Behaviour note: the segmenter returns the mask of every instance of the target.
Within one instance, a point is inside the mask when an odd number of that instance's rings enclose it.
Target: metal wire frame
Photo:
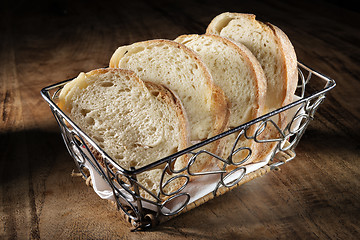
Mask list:
[[[86,179],[89,175],[84,171],[85,163],[89,163],[108,184],[112,189],[118,208],[122,210],[134,227],[134,230],[145,229],[153,226],[157,223],[160,216],[173,216],[179,214],[189,203],[192,196],[184,190],[194,176],[199,177],[213,175],[219,176],[219,180],[213,192],[214,197],[220,187],[230,188],[239,183],[246,173],[246,169],[242,164],[247,161],[252,154],[252,149],[248,147],[237,147],[238,142],[245,138],[260,144],[272,142],[276,144],[270,158],[269,166],[273,169],[293,159],[296,155],[294,150],[301,138],[319,106],[324,100],[326,93],[336,86],[335,81],[312,69],[299,62],[298,67],[299,71],[298,100],[239,126],[166,157],[155,161],[138,169],[132,168],[126,169],[119,165],[71,120],[55,103],[61,89],[70,79],[41,89],[41,95],[47,102],[60,128],[63,139],[68,150],[79,170]],[[236,139],[232,146],[230,156],[223,157],[203,149],[206,145],[224,138],[230,135],[236,135]],[[137,179],[137,175],[162,166],[162,171],[158,191],[155,193],[147,189]],[[205,155],[222,164],[223,168],[197,173],[192,171],[191,167],[201,155]],[[291,109],[297,109],[284,129],[279,129],[273,117]],[[278,131],[279,135],[276,139],[260,139],[261,133],[270,125]],[[314,77],[326,84],[320,89],[315,91],[307,96],[307,86]],[[174,169],[173,162],[178,158],[185,155],[190,156],[187,166],[181,169]],[[182,185],[178,189],[172,192],[167,192],[165,188],[174,181],[181,181]],[[240,152],[248,152],[241,161],[233,162],[232,157]],[[164,210],[174,202],[182,203],[170,212]],[[151,211],[143,206],[147,203],[156,207],[158,211]],[[283,153],[283,159],[274,160],[275,154],[279,152]],[[257,128],[254,134],[249,134],[248,129],[257,124]],[[227,171],[227,166],[233,166],[232,171]],[[296,122],[299,126],[295,128]],[[288,154],[289,150],[293,154]]]

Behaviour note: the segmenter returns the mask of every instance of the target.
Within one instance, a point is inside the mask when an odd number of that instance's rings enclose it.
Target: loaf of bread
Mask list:
[[[98,69],[86,73],[82,73],[76,78],[65,85],[59,96],[59,107],[91,138],[116,162],[123,168],[129,170],[131,166],[137,169],[185,148],[189,146],[189,130],[185,112],[180,101],[171,91],[160,85],[144,82],[138,78],[133,71],[121,69]],[[139,183],[156,195],[158,194],[162,169],[153,169],[137,176]],[[181,187],[181,182],[178,178],[177,181],[172,181],[167,188],[170,193]],[[186,166],[188,160],[183,158],[176,159],[175,168],[179,169]],[[149,194],[141,189],[142,196],[149,198]]]
[[[195,51],[199,54],[202,60],[208,67],[213,77],[215,84],[222,88],[229,100],[230,104],[230,109],[229,128],[233,128],[245,123],[260,116],[264,112],[266,91],[266,79],[262,68],[253,54],[243,45],[217,35],[208,35],[210,34],[201,35],[193,34],[180,36],[174,40],[181,43]],[[252,157],[246,162],[252,162],[257,160],[256,155],[255,141],[242,138],[238,143],[236,148],[247,147],[252,149]],[[231,134],[224,143],[225,148],[221,155],[226,158],[231,154],[231,149],[236,139],[236,134]],[[244,159],[248,155],[248,151],[244,150],[233,155],[233,162],[238,162]],[[255,128],[250,128],[247,132],[250,136],[254,134]]]
[[[110,61],[110,67],[130,69],[137,73],[142,80],[164,85],[178,95],[183,104],[189,120],[190,126],[190,139],[194,143],[207,139],[224,131],[228,123],[229,114],[227,100],[222,90],[213,83],[213,79],[208,69],[197,54],[182,44],[168,40],[149,40],[151,41],[138,42],[131,45],[119,47],[113,55]],[[206,168],[214,163],[209,158],[203,157],[199,157],[191,167],[194,172],[199,172]],[[214,153],[218,148],[218,143],[214,142],[205,148]]]

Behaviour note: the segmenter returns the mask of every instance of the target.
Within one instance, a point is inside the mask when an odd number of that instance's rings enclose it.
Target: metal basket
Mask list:
[[[105,182],[111,191],[114,201],[118,208],[122,210],[127,220],[133,226],[133,230],[144,230],[155,226],[160,223],[191,209],[252,179],[262,175],[293,159],[296,155],[294,150],[319,106],[324,100],[326,93],[337,85],[335,81],[315,71],[301,63],[298,63],[299,77],[297,92],[299,98],[290,104],[244,124],[161,159],[155,159],[152,163],[140,168],[125,169],[120,166],[89,137],[56,105],[56,99],[62,87],[71,79],[41,89],[41,95],[47,102],[61,130],[62,137],[69,152],[83,177],[88,180],[95,174]],[[245,147],[238,147],[238,142],[244,139],[261,144],[273,143],[273,149],[266,163],[248,174],[246,165],[242,164],[252,155],[252,149]],[[230,156],[220,156],[205,149],[208,144],[225,138],[234,134],[236,140],[232,143]],[[192,172],[191,166],[200,155],[205,155],[220,163],[224,167],[199,173]],[[159,168],[160,179],[157,192],[148,190],[137,180],[140,174]],[[193,179],[200,181],[212,180],[214,184],[210,186],[209,191],[193,200],[192,192],[188,190],[193,183]],[[258,136],[269,124],[278,132],[278,137],[274,139],[259,140]],[[276,116],[286,112],[292,113],[284,130],[280,129],[273,120]],[[185,155],[189,156],[188,165],[182,169],[174,169],[172,163],[178,158]],[[240,151],[248,151],[247,156],[240,162],[232,162],[232,156]],[[169,193],[165,189],[171,182],[181,180],[182,184],[177,190]],[[249,136],[246,131],[255,125],[257,129],[254,134]],[[93,174],[89,174],[89,167]],[[297,122],[297,127],[292,126]],[[229,165],[233,168],[228,170]]]

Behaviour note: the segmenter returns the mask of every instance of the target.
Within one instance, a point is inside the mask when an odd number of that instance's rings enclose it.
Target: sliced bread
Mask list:
[[[232,13],[226,12],[215,17],[211,22],[207,28],[206,33],[211,34],[215,34],[226,37],[243,44],[256,56],[264,70],[265,75],[267,79],[267,95],[266,100],[267,112],[283,106],[289,103],[293,100],[293,96],[297,86],[297,60],[295,51],[289,39],[284,32],[277,27],[269,23],[264,23],[255,19],[255,15],[250,14]]]
[[[178,98],[164,87],[153,83],[147,83],[140,80],[134,72],[122,69],[98,69],[86,73],[82,73],[72,81],[66,84],[59,95],[59,107],[118,164],[125,169],[133,167],[137,169],[189,146],[189,134],[187,120],[182,106]],[[161,169],[155,169],[142,174],[138,178],[139,183],[156,195],[159,193],[159,188],[161,173]],[[170,192],[175,191],[183,184],[179,180],[171,182],[168,187]],[[177,168],[182,168],[186,160],[178,159],[175,164]],[[141,189],[142,196],[149,198],[149,194]]]
[[[226,37],[243,44],[253,53],[260,63],[264,71],[267,81],[266,107],[264,114],[284,106],[292,102],[297,85],[298,79],[296,53],[289,39],[284,32],[274,25],[256,20],[255,15],[251,14],[232,13],[226,12],[215,17],[211,22],[207,28],[206,33],[211,34],[215,34]],[[288,124],[287,119],[287,112],[283,112],[275,115],[271,119],[272,123],[268,121],[261,125],[255,135],[255,139],[262,144],[259,147],[265,156],[270,156],[277,145],[278,141],[283,137],[279,130],[284,130]]]
[[[202,60],[208,67],[213,77],[215,84],[222,88],[229,100],[230,104],[230,109],[229,128],[233,128],[238,126],[258,117],[263,113],[265,105],[266,83],[266,79],[263,70],[254,55],[243,45],[217,35],[210,35],[208,34],[202,35],[193,34],[180,36],[174,40],[181,43],[195,51],[199,54]],[[226,138],[225,149],[222,154],[225,158],[231,154],[231,147],[235,142],[236,136],[234,134]],[[242,147],[248,147],[252,149],[252,156],[256,156],[256,150],[254,141],[240,139],[243,141],[238,143],[237,148]],[[240,153],[234,155],[232,160],[235,162],[241,161],[249,151],[243,151],[241,155]],[[253,135],[255,128],[250,128],[246,134]],[[246,162],[252,162],[257,160],[252,157]]]
[[[183,104],[189,120],[190,126],[190,138],[193,143],[207,139],[224,131],[228,121],[228,102],[222,90],[213,83],[212,77],[208,69],[197,54],[182,44],[169,40],[164,40],[151,40],[142,42],[138,42],[131,45],[119,47],[113,55],[110,61],[110,67],[130,69],[136,72],[143,80],[164,85],[175,93],[179,97]],[[196,173],[214,164],[208,158],[204,157],[197,159],[192,168]],[[217,151],[217,143],[215,142],[209,145],[207,149],[213,152]]]

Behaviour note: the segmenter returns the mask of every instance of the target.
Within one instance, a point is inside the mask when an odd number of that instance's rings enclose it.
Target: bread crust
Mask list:
[[[284,71],[286,82],[286,87],[287,91],[286,91],[284,100],[281,106],[285,106],[293,101],[294,94],[296,90],[298,81],[298,73],[297,60],[296,53],[293,46],[288,37],[281,29],[275,26],[270,23],[266,23],[273,31],[277,38],[279,42],[279,46],[282,50],[284,65],[285,70]]]

